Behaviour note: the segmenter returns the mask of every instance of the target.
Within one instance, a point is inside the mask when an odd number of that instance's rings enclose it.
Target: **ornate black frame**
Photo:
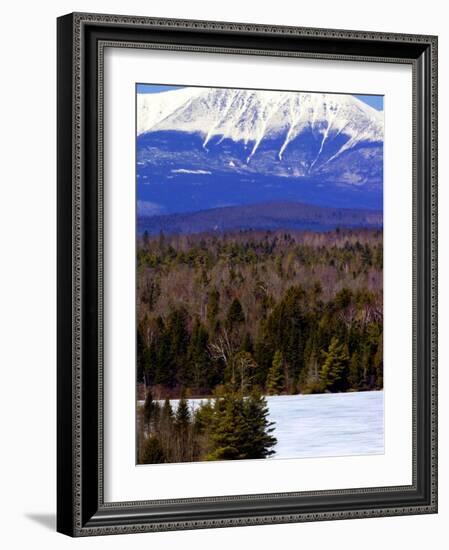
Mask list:
[[[150,18],[76,13],[58,18],[58,441],[58,469],[57,530],[72,536],[78,536],[290,522],[426,513],[437,512],[437,54],[436,36],[411,35]],[[413,484],[409,486],[277,494],[243,495],[162,501],[104,503],[102,471],[102,382],[102,241],[102,135],[103,47],[143,47],[256,55],[289,56],[412,64],[413,71],[413,229],[413,289]]]

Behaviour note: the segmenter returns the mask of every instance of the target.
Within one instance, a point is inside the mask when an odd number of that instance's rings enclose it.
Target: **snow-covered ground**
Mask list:
[[[311,395],[277,396],[267,398],[269,406],[271,420],[276,422],[275,435],[278,441],[273,458],[288,458],[383,454],[384,450],[384,435],[383,392],[358,392],[352,393]]]
[[[296,458],[383,454],[384,450],[384,396],[382,391],[333,394],[278,396],[266,397],[269,406],[270,420],[275,421],[275,429],[273,433],[278,442],[274,449],[277,453],[271,458]],[[190,403],[193,410],[198,407],[203,399],[191,399]],[[175,410],[178,400],[171,400],[172,405]]]

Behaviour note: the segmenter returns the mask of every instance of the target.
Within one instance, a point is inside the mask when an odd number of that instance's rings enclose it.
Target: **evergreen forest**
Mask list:
[[[374,390],[383,388],[383,254],[382,231],[375,229],[337,229],[329,232],[295,231],[243,231],[223,233],[139,235],[137,246],[137,396],[143,405],[138,408],[138,463],[176,462],[270,457],[276,442],[268,415],[266,396]],[[203,398],[202,404],[193,411],[188,399]],[[169,400],[179,400],[175,411]]]

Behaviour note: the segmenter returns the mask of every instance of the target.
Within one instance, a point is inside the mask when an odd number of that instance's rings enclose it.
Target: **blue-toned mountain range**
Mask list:
[[[137,190],[139,218],[193,212],[259,203],[282,204],[289,201],[335,208],[366,209],[382,210],[383,194],[383,114],[351,95],[264,91],[212,88],[184,88],[156,94],[137,94]]]

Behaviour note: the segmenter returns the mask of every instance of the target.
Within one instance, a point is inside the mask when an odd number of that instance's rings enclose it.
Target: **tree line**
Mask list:
[[[144,405],[139,411],[138,424],[138,463],[144,464],[186,462],[209,460],[227,460],[267,458],[275,452],[271,448],[276,444],[276,440],[271,434],[274,429],[273,423],[268,420],[268,411],[265,398],[255,391],[246,397],[236,388],[229,385],[216,388],[214,398],[201,403],[194,411],[183,395],[174,410],[169,400],[165,399],[163,404],[154,400],[150,389],[147,393]]]
[[[284,232],[243,232],[221,235],[143,236],[138,243],[138,287],[137,379],[142,395],[150,394],[157,399],[213,395],[217,388],[230,387],[242,397],[257,392],[268,395],[378,389],[383,388],[382,233],[376,230],[338,230],[324,234]]]

